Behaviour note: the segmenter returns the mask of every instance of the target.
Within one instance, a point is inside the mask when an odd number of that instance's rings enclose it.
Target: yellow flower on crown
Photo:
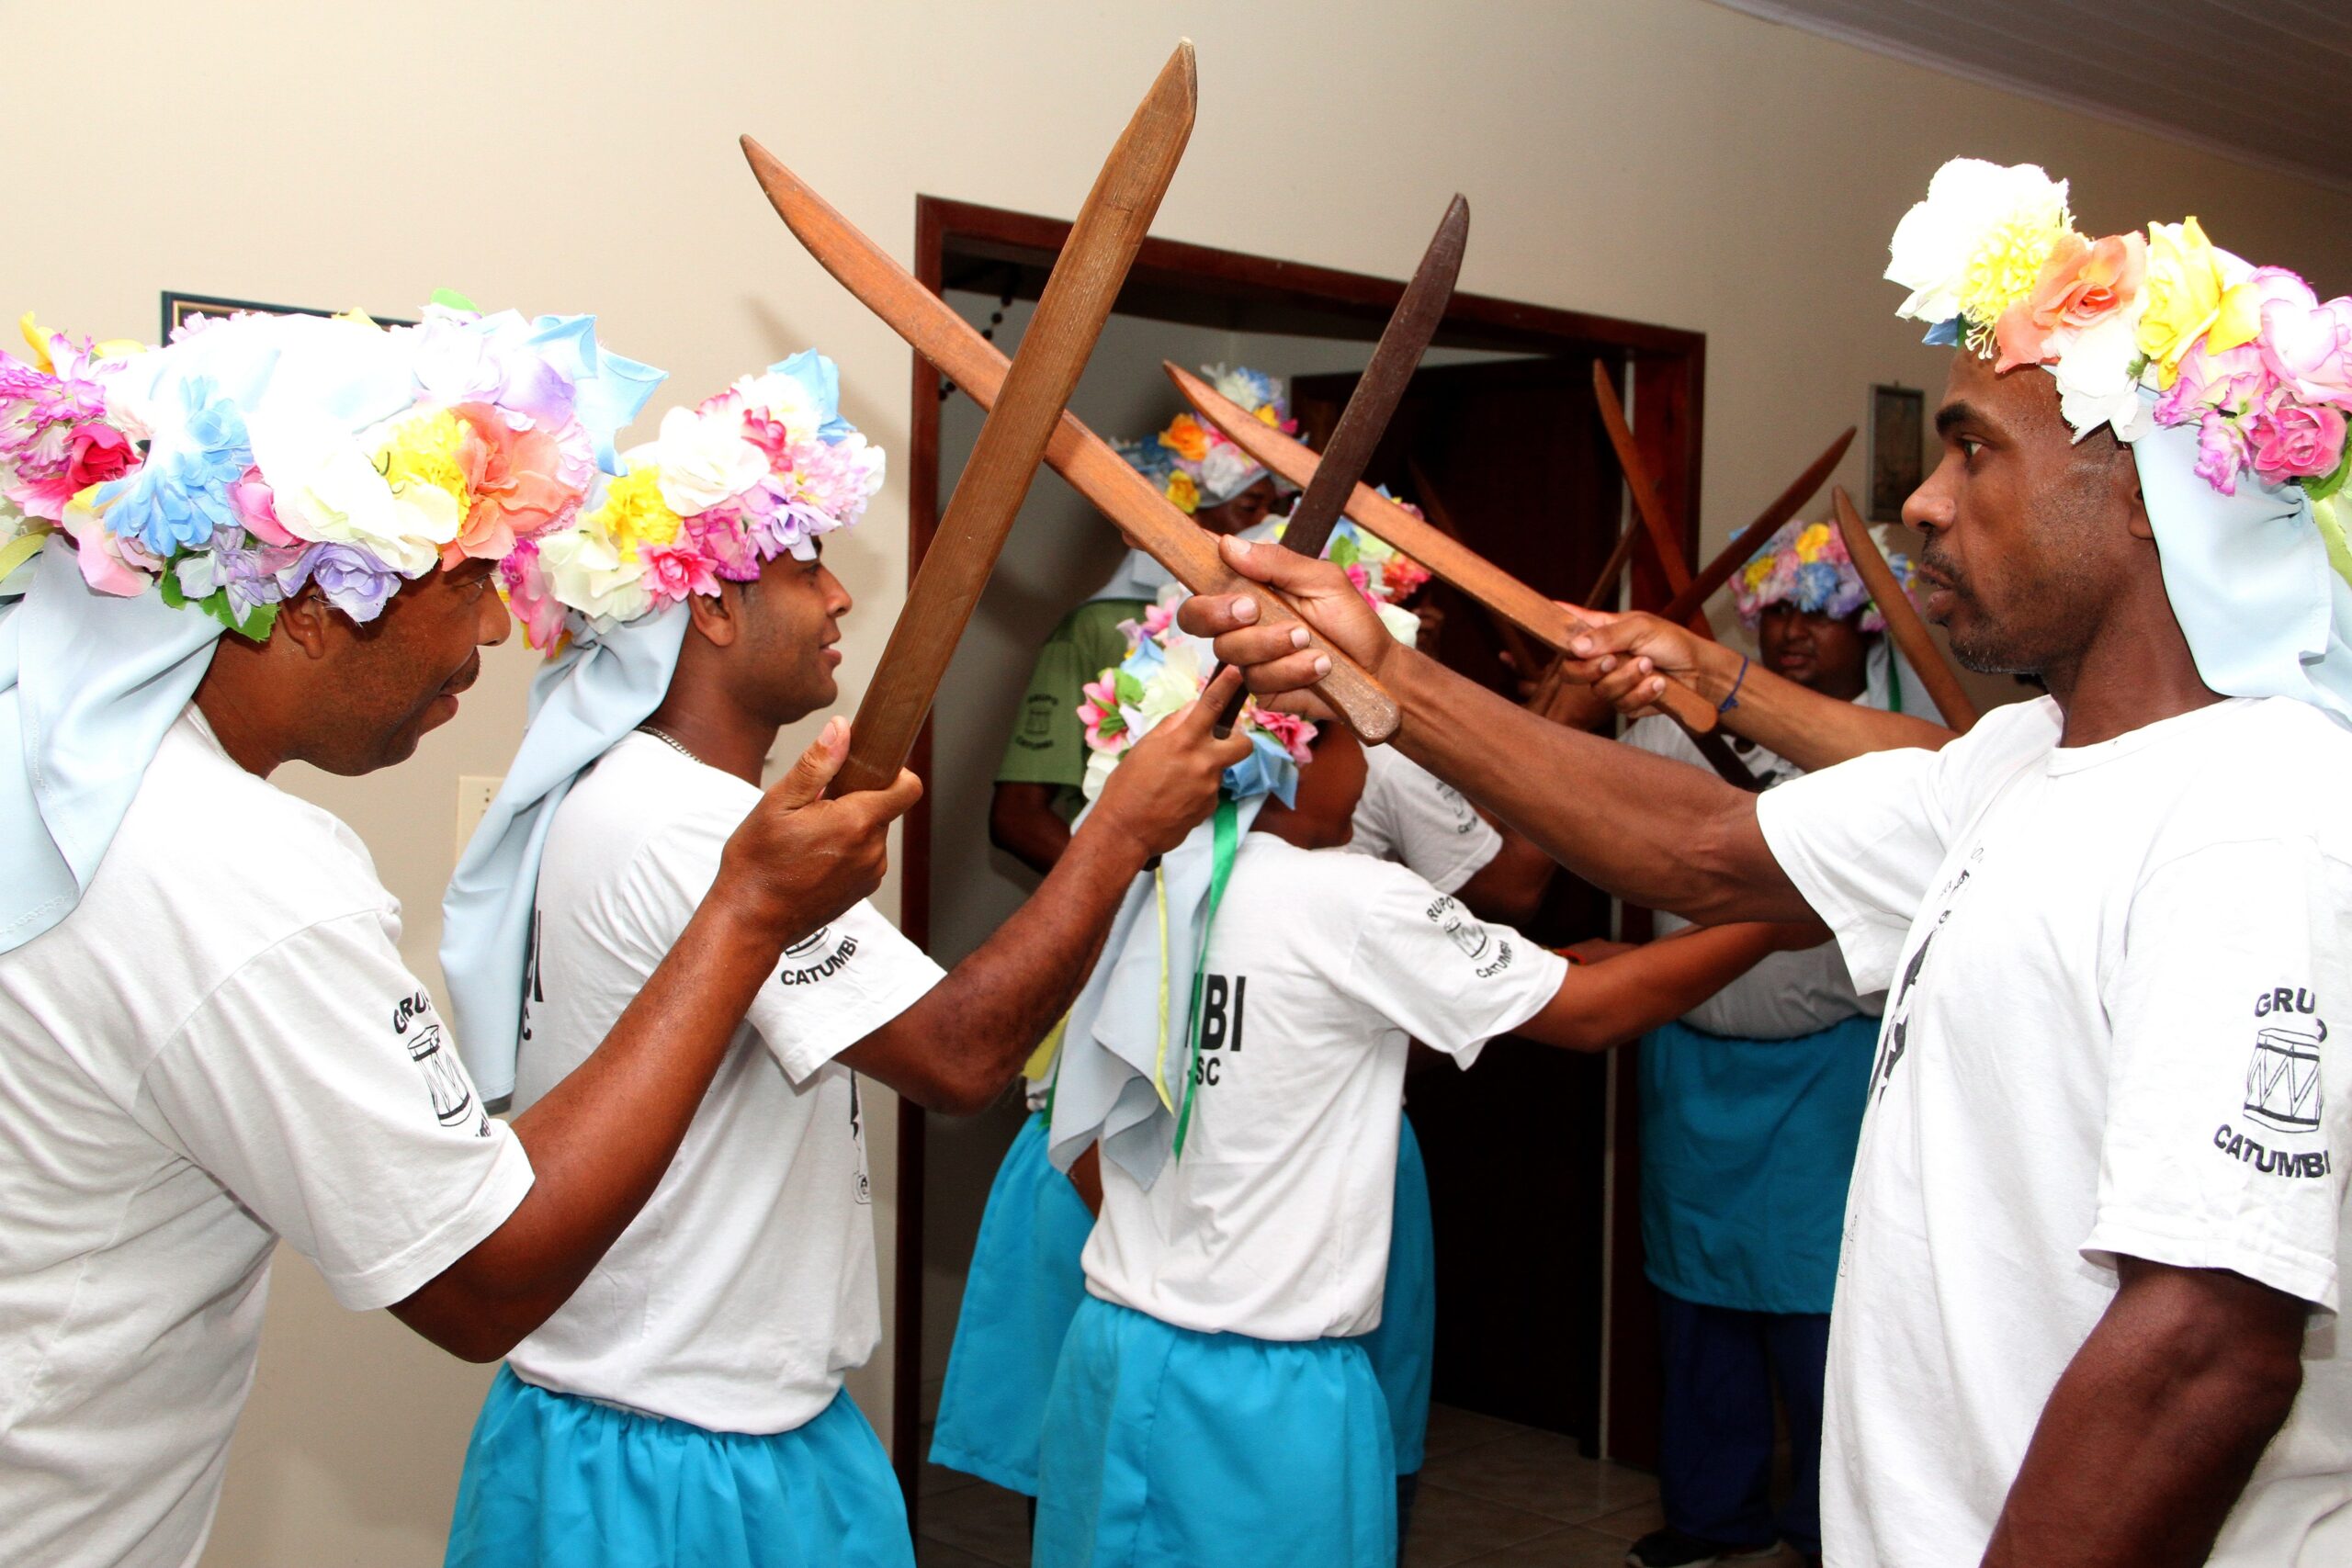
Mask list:
[[[453,537],[465,522],[473,503],[467,475],[458,457],[469,433],[463,423],[445,409],[429,409],[406,414],[392,423],[377,461],[397,504],[429,521],[413,530],[427,537]]]
[[[2170,387],[2177,378],[2180,360],[2220,315],[2223,287],[2219,258],[2194,216],[2177,225],[2150,223],[2146,283],[2147,306],[2138,327],[2138,346],[2159,367],[2161,386]]]
[[[1831,531],[1827,524],[1816,523],[1808,526],[1799,535],[1794,548],[1800,563],[1812,563],[1822,558],[1829,544]],[[1769,563],[1756,563],[1766,565],[1769,574]],[[1752,580],[1760,582],[1760,579]]]
[[[1160,442],[1184,460],[1197,462],[1206,456],[1210,444],[1208,434],[1195,418],[1189,414],[1178,414],[1161,434]]]
[[[582,521],[582,527],[605,533],[623,558],[635,558],[645,547],[668,545],[677,537],[683,520],[660,493],[660,466],[649,463],[610,481],[602,503]]]
[[[1168,476],[1165,491],[1169,500],[1182,511],[1190,513],[1197,510],[1199,494],[1197,483],[1189,473],[1179,470]]]
[[[2061,193],[2052,199],[2027,203],[1984,231],[1968,262],[1958,289],[1961,313],[1973,330],[1988,333],[2007,309],[2030,296],[2044,266],[2071,222]]]
[[[1279,429],[1282,425],[1283,417],[1278,406],[1271,401],[1260,405],[1254,412],[1254,417],[1263,423]]]
[[[1774,570],[1774,560],[1769,556],[1761,556],[1750,561],[1742,570],[1743,581],[1751,592],[1760,591]]]

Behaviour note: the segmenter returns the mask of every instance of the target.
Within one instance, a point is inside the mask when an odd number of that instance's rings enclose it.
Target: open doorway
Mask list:
[[[1475,1072],[1415,1079],[1413,1110],[1429,1157],[1439,1232],[1438,1398],[1602,1444],[1606,1406],[1654,1384],[1654,1366],[1611,1368],[1610,1247],[1633,1238],[1608,1217],[1622,1202],[1611,1130],[1620,1122],[1607,1065],[1500,1041]],[[1704,341],[1698,333],[1475,296],[1457,296],[1368,476],[1411,499],[1410,466],[1438,488],[1469,544],[1542,590],[1573,599],[1589,586],[1622,524],[1623,490],[1593,408],[1589,367],[1596,356],[1616,369],[1653,473],[1695,547]],[[1030,662],[1045,632],[1113,570],[1125,548],[1116,533],[1058,479],[1040,477],[951,669],[914,761],[928,790],[906,829],[904,927],[944,964],[971,952],[1035,886],[1034,876],[987,841],[989,789]],[[1158,432],[1181,406],[1159,363],[1246,365],[1285,378],[1305,434],[1320,446],[1402,288],[1395,281],[1156,239],[1147,240],[1070,407],[1101,434],[1126,438]],[[900,1103],[893,1449],[913,1508],[924,1425],[934,1403],[989,1181],[1023,1116],[1016,1100],[976,1118],[935,1118]],[[1011,354],[1069,229],[1066,221],[919,197],[915,262],[918,276]],[[908,460],[910,561],[919,561],[981,423],[978,410],[917,360]],[[1476,680],[1502,684],[1497,637],[1474,605],[1433,584],[1445,617],[1439,655]],[[1604,930],[1607,907],[1590,889],[1563,882],[1533,934],[1559,943]],[[1661,602],[1664,585],[1637,570],[1631,584],[1636,604]]]

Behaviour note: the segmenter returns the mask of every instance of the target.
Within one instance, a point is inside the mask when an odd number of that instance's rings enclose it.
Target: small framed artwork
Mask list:
[[[159,341],[168,343],[176,328],[196,318],[223,318],[240,312],[257,312],[277,315],[301,315],[332,316],[339,311],[164,290],[162,294],[162,337]],[[373,318],[382,327],[414,325],[413,321],[380,317]]]
[[[1872,522],[1900,523],[1903,503],[1924,479],[1924,391],[1894,385],[1874,385],[1871,388],[1868,517]]]

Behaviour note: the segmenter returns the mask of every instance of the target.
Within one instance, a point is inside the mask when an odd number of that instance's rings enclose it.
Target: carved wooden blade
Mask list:
[[[1596,359],[1593,365],[1594,389],[1603,423],[1625,477],[1637,516],[1647,533],[1670,592],[1679,592],[1690,580],[1690,571],[1663,503],[1637,448],[1612,379],[1604,362]],[[1693,620],[1692,629],[1712,635],[1711,629]],[[1631,550],[1628,541],[1621,540],[1620,549]],[[1613,573],[1604,586],[1613,589]]]
[[[816,260],[932,365],[985,409],[993,409],[1007,378],[1008,361],[998,348],[748,135],[741,143],[749,164],[775,209]],[[1278,619],[1303,621],[1295,605],[1275,591],[1240,577],[1222,561],[1215,536],[1203,529],[1065,409],[1046,448],[1046,460],[1137,545],[1194,592],[1225,594],[1248,591],[1282,612]],[[1395,701],[1359,666],[1309,626],[1311,646],[1332,660],[1332,669],[1316,689],[1356,735],[1372,744],[1388,739],[1399,725]]]
[[[1337,422],[1318,465],[1283,533],[1283,547],[1318,558],[1449,306],[1464,252],[1469,212],[1464,197],[1454,195]]]
[[[1358,483],[1347,504],[1347,514],[1376,536],[1419,560],[1435,575],[1514,623],[1556,651],[1566,653],[1572,639],[1589,628],[1584,620],[1370,488]],[[1189,403],[1259,462],[1295,484],[1310,484],[1320,464],[1312,449],[1260,421],[1194,376],[1170,362],[1162,367]],[[1717,716],[1712,704],[1670,678],[1661,704],[1691,728],[1702,731],[1713,727]]]
[[[1679,624],[1701,606],[1749,559],[1776,531],[1792,518],[1835,469],[1858,433],[1849,425],[1803,474],[1682,588],[1660,613],[1661,618]]]
[[[1894,573],[1843,487],[1832,490],[1838,523],[1854,566],[1886,623],[1890,636],[1921,678],[1948,727],[1965,733],[1979,716],[1963,686]]]
[[[849,754],[833,784],[835,795],[882,787],[893,781],[910,750],[1040,462],[1184,149],[1195,115],[1197,76],[1190,41],[1178,45],[1118,141],[1082,206],[1023,335],[996,406],[989,413],[911,584],[877,669],[856,713]]]

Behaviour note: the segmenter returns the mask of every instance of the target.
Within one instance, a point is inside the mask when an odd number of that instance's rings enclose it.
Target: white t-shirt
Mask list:
[[[1858,996],[1834,940],[1809,950],[1772,953],[1683,1016],[1682,1023],[1732,1040],[1775,1041],[1797,1039],[1860,1014],[1880,1015],[1883,995]],[[1708,765],[1686,730],[1668,716],[1656,716],[1636,721],[1623,733],[1623,744],[1701,768]],[[1802,769],[1764,747],[1732,740],[1736,756],[1770,789],[1802,775]],[[1664,910],[1654,914],[1655,933],[1665,937],[1691,923]]]
[[[1365,749],[1367,770],[1364,786],[1352,819],[1352,836],[1346,849],[1408,866],[1442,892],[1454,893],[1502,850],[1502,837],[1454,788],[1389,746],[1374,746]]]
[[[1377,1327],[1388,1252],[1402,1086],[1409,1037],[1470,1064],[1487,1040],[1529,1021],[1558,992],[1566,963],[1512,930],[1480,923],[1455,900],[1401,866],[1337,851],[1306,852],[1263,832],[1245,835],[1208,942],[1201,1053],[1185,1147],[1147,1191],[1113,1161],[1102,1162],[1103,1206],[1082,1260],[1091,1292],[1185,1328],[1290,1341],[1359,1335]]]
[[[2352,987],[2352,841],[2342,807],[2352,739],[2312,707],[2282,699],[2222,702],[2094,746],[2057,750],[2060,715],[2049,699],[1996,709],[1945,750],[1872,754],[1776,789],[1758,802],[1763,832],[1780,863],[1838,934],[1858,986],[1891,988],[1847,1217],[1828,1370],[1822,1508],[1830,1557],[1849,1568],[1932,1568],[1977,1562],[2052,1387],[2115,1295],[2117,1253],[2170,1265],[2230,1269],[2314,1303],[2301,1396],[2223,1529],[2214,1563],[2336,1568],[2352,1558],[2352,1370],[2335,1319],[2346,1253],[2345,1169],[2352,1161],[2352,1055],[2343,1048]]]
[[[0,1563],[177,1568],[198,1558],[217,1502],[229,1437],[251,1383],[272,1250],[279,1238],[314,1260],[345,1307],[373,1310],[409,1297],[500,1225],[531,1186],[530,1163],[508,1127],[486,1116],[425,990],[400,961],[398,911],[359,840],[334,817],[235,765],[192,706],[169,731],[86,895],[64,922],[0,959]]]
[[[819,1415],[879,1341],[879,1308],[861,1111],[855,1075],[832,1058],[910,1006],[942,978],[940,969],[865,902],[787,951],[758,995],[654,1195],[571,1300],[507,1358],[526,1382],[729,1432],[789,1431]],[[594,1051],[674,943],[716,877],[725,842],[761,798],[756,787],[639,732],[621,739],[568,794],[550,826],[535,902],[537,944],[518,1061],[516,1107],[541,1098]]]

